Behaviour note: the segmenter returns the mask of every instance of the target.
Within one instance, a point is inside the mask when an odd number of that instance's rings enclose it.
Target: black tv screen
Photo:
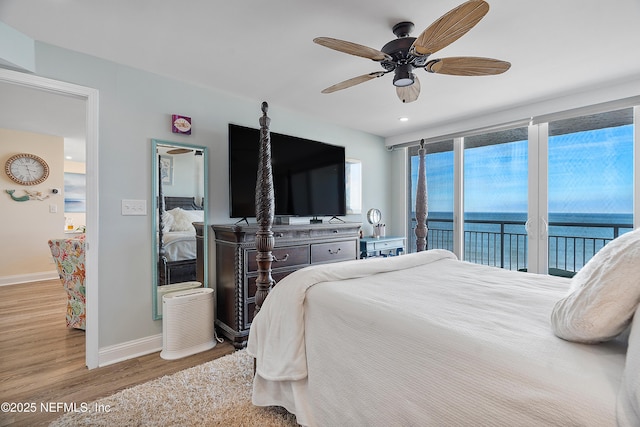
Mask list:
[[[272,165],[275,199],[275,216],[337,216],[346,214],[345,191],[345,151],[344,147],[271,132]],[[260,133],[258,129],[229,124],[229,167],[230,197],[230,218],[255,217],[255,193],[258,165]]]

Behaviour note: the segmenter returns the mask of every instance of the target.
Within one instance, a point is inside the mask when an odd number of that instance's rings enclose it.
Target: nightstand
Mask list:
[[[378,256],[397,255],[405,250],[405,237],[365,237],[360,239],[360,258],[366,258],[370,256]]]

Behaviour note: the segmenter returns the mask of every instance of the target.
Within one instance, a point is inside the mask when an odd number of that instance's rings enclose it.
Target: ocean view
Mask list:
[[[538,176],[536,170],[530,171],[530,143],[540,144],[539,139],[527,140],[528,132],[523,128],[465,137],[459,154],[462,159],[461,167],[456,166],[454,141],[444,141],[425,156],[428,206],[428,248],[453,249],[453,215],[454,197],[462,197],[464,201],[464,260],[518,270],[527,268],[528,237],[525,230],[530,191],[543,191],[548,212],[548,268],[573,272],[580,269],[597,251],[614,238],[631,230],[633,225],[634,177],[634,129],[631,110],[598,114],[598,126],[593,125],[594,117],[588,116],[550,122],[547,131],[546,151],[539,153],[538,163],[546,166],[546,176]],[[411,152],[411,206],[415,207],[419,155]],[[457,178],[462,183],[461,194],[456,195],[454,184]],[[536,217],[531,224],[538,230],[541,225]],[[409,236],[409,244],[415,244],[415,236]],[[623,113],[624,119],[612,119]]]
[[[632,212],[627,214],[619,213],[611,214],[599,213],[549,213],[549,234],[563,236],[586,237],[613,238],[613,227],[601,227],[605,225],[626,225],[630,228],[623,231],[631,231],[633,220]],[[525,233],[524,224],[527,219],[527,212],[512,213],[467,212],[465,216],[465,221],[482,221],[482,223],[467,222],[465,226],[465,231],[499,231],[498,223],[506,223],[510,232]],[[439,229],[441,224],[452,224],[453,212],[429,212],[427,220],[431,224],[437,224]],[[570,226],[564,224],[577,224]],[[552,224],[563,224],[556,226]]]
[[[563,270],[576,271],[604,245],[616,236],[632,230],[633,215],[620,213],[613,214],[595,213],[549,213],[549,267]],[[505,267],[511,269],[526,269],[527,249],[527,238],[525,228],[527,213],[491,213],[474,212],[465,214],[465,259],[474,262]],[[428,243],[429,249],[438,248],[453,249],[453,212],[430,212],[427,219],[429,228]],[[415,242],[415,236],[411,236],[411,242]]]

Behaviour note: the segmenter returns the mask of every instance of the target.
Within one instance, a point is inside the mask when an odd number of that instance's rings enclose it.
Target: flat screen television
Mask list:
[[[306,217],[341,216],[346,214],[345,188],[345,148],[321,142],[271,132],[272,167],[275,198],[275,216],[301,216]],[[258,165],[260,133],[258,129],[229,124],[229,154],[230,218],[244,218],[255,217],[255,193]]]

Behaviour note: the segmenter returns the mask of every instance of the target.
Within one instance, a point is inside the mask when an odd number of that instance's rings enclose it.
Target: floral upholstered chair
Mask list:
[[[48,242],[51,252],[68,298],[67,305],[66,322],[68,327],[85,330],[86,326],[85,281],[85,234],[78,237],[67,239],[53,239]]]

